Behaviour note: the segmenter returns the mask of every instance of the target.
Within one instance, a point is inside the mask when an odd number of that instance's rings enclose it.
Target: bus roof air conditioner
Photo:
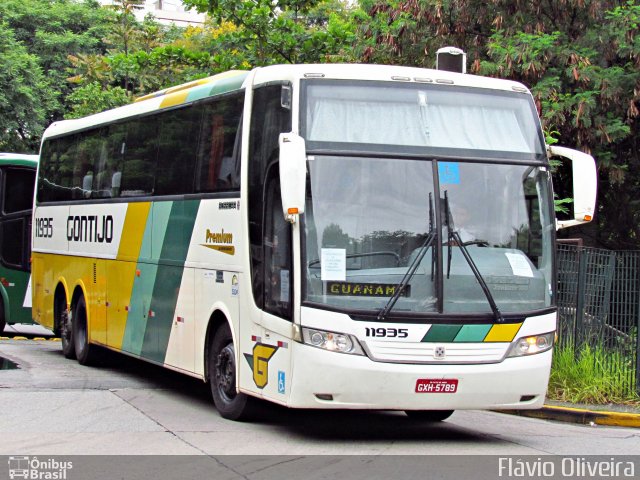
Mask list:
[[[456,47],[449,46],[447,47],[443,47],[437,50],[436,55],[436,69],[439,70],[461,73],[466,73],[466,53],[462,50]]]

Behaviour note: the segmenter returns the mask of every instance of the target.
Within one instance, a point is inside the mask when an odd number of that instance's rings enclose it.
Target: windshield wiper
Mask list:
[[[406,287],[414,275],[417,269],[429,248],[438,236],[434,228],[433,205],[432,193],[429,193],[429,231],[423,243],[420,248],[418,253],[408,268],[400,282],[396,285],[394,293],[385,306],[382,308],[377,317],[377,321],[384,321],[404,291]]]
[[[481,287],[485,295],[495,317],[498,323],[503,323],[505,320],[494,299],[485,281],[468,251],[454,225],[450,210],[448,195],[447,191],[444,192],[445,200],[445,225],[448,231],[448,251],[447,278],[450,278],[450,272],[452,256],[452,243],[455,242],[460,249],[464,257]]]

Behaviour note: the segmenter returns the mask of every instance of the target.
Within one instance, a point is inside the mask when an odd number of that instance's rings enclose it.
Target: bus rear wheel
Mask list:
[[[453,414],[454,410],[405,410],[406,415],[412,419],[423,422],[437,422],[442,421],[448,418]]]
[[[245,420],[251,417],[254,405],[257,400],[236,391],[236,359],[233,341],[229,326],[225,324],[216,331],[209,350],[208,367],[210,386],[214,404],[222,417],[231,420]]]
[[[2,300],[0,298],[0,336],[3,333],[6,326],[6,323],[4,311],[4,304]]]
[[[97,355],[97,347],[89,343],[88,326],[87,321],[86,304],[84,296],[80,296],[75,306],[72,325],[73,335],[73,343],[78,362],[82,365],[89,365],[95,362]]]
[[[76,355],[73,337],[72,315],[70,311],[65,308],[59,313],[60,323],[60,333],[63,355],[68,359],[75,359]]]

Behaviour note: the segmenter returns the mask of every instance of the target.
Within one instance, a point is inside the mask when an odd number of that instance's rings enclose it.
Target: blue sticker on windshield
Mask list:
[[[460,177],[459,164],[454,162],[439,162],[438,165],[439,180],[441,185],[446,184],[460,184]]]

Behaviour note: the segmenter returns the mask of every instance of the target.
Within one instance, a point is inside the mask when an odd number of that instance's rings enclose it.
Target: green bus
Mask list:
[[[9,153],[0,153],[0,334],[4,331],[7,324],[32,324],[30,284],[31,223],[33,196],[38,159],[38,155],[29,155]]]

